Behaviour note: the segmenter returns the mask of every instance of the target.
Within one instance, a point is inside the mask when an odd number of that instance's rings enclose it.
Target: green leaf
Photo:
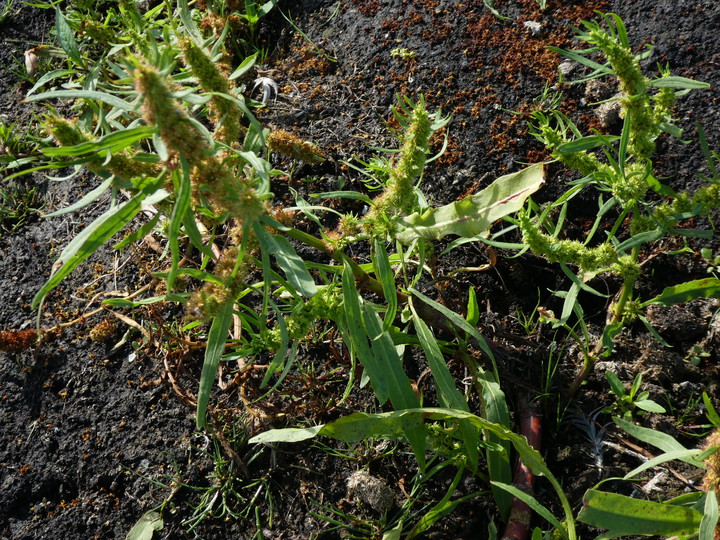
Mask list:
[[[141,209],[143,203],[154,204],[170,195],[163,189],[157,189],[160,183],[156,181],[145,190],[141,191],[129,200],[112,208],[100,216],[75,237],[63,251],[55,265],[56,270],[35,296],[32,303],[32,308],[35,309],[50,291],[54,288],[73,270],[126,225],[129,221],[133,219]],[[154,189],[157,190],[149,195]]]
[[[612,417],[615,424],[632,436],[665,452],[682,451],[687,449],[681,444],[668,434],[656,431],[652,429],[637,426],[628,421],[618,417]],[[690,457],[678,459],[700,468],[705,469],[704,463],[700,460]]]
[[[393,324],[397,313],[398,302],[397,297],[397,291],[394,276],[387,251],[383,243],[376,239],[374,246],[374,254],[372,260],[374,269],[377,276],[382,285],[385,298],[387,302],[387,309],[385,315],[383,326],[384,330],[388,331]]]
[[[407,409],[419,407],[420,403],[409,378],[404,370],[402,361],[389,333],[382,330],[382,322],[377,313],[369,303],[361,303],[362,321],[364,327],[370,340],[373,356],[365,359],[359,358],[369,372],[374,387],[375,379],[380,378],[388,382],[388,389],[390,401],[395,409]]]
[[[608,529],[608,534],[603,538],[612,538],[631,535],[684,536],[689,536],[697,532],[702,516],[698,511],[691,508],[672,505],[636,499],[617,494],[604,492],[591,489],[587,491],[583,499],[583,507],[578,516],[578,520],[591,526]]]
[[[686,458],[694,458],[704,452],[700,449],[693,449],[691,450],[678,450],[664,453],[652,459],[647,461],[638,467],[626,474],[624,478],[626,480],[632,479],[642,472],[665,462],[674,460],[678,460]]]
[[[467,311],[466,320],[469,324],[476,327],[479,319],[479,304],[478,304],[476,292],[474,287],[469,287],[469,293],[467,307]]]
[[[317,292],[317,287],[302,258],[298,256],[295,250],[288,240],[282,236],[269,234],[259,223],[254,229],[264,250],[274,255],[277,263],[282,269],[291,285],[306,297],[313,297]]]
[[[641,304],[640,308],[644,308],[652,304],[659,304],[668,307],[695,299],[699,298],[720,297],[720,279],[712,277],[702,279],[688,282],[665,288],[661,294]]]
[[[691,89],[706,89],[711,87],[711,85],[707,83],[683,77],[675,76],[668,76],[649,81],[646,81],[646,85],[651,87],[662,88]]]
[[[178,272],[180,259],[179,236],[183,218],[191,205],[191,199],[192,185],[190,179],[190,166],[185,156],[180,156],[181,168],[173,171],[173,177],[175,185],[176,199],[170,219],[168,233],[168,237],[171,254],[171,266],[166,280],[168,294],[172,292],[174,282]]]
[[[524,502],[535,512],[546,520],[558,530],[562,530],[564,528],[560,521],[544,506],[538,502],[536,498],[510,484],[502,483],[503,482],[490,481],[491,485],[498,487]]]
[[[152,137],[158,131],[156,127],[152,126],[138,126],[134,128],[113,132],[95,141],[87,141],[74,146],[48,147],[42,149],[43,154],[51,157],[74,156],[78,156],[91,153],[100,153],[105,152],[116,153],[144,139]]]
[[[715,493],[715,490],[712,489],[707,492],[705,502],[703,516],[699,528],[699,536],[698,540],[712,540],[717,537],[715,535],[715,530],[719,520],[718,503]]]
[[[666,409],[654,401],[648,399],[644,399],[633,402],[635,406],[645,411],[650,412],[659,413],[661,414],[666,413]]]
[[[411,298],[410,307],[414,315],[413,322],[422,348],[425,353],[435,384],[439,401],[444,407],[458,410],[469,411],[469,407],[465,398],[455,385],[455,380],[446,364],[436,340],[427,324],[420,318],[415,309],[413,300]],[[478,465],[479,455],[478,449],[479,445],[479,431],[463,421],[459,424],[470,471],[476,471]]]
[[[252,444],[285,442],[290,443],[299,442],[316,437],[325,428],[325,424],[307,428],[292,428],[272,429],[252,437],[248,442]]]
[[[702,396],[703,402],[706,408],[706,415],[708,419],[716,428],[720,428],[720,416],[717,412],[712,403],[707,393],[703,392]]]
[[[608,146],[621,138],[617,136],[597,135],[583,137],[560,145],[556,149],[557,152],[561,154],[569,154],[594,149],[603,146]]]
[[[155,531],[163,530],[164,524],[162,517],[158,512],[153,510],[145,513],[136,523],[128,533],[125,540],[152,540]]]
[[[408,243],[418,238],[441,238],[449,234],[465,237],[474,237],[486,230],[496,221],[521,209],[526,199],[543,185],[545,173],[544,164],[540,163],[511,174],[499,177],[489,186],[478,193],[445,206],[428,210],[421,214],[415,213],[398,221],[399,231],[396,235],[396,239],[404,243]]]
[[[113,95],[104,92],[87,90],[57,90],[26,97],[23,101],[30,102],[53,99],[90,99],[99,101],[111,106],[128,112],[134,109],[133,105]]]
[[[234,80],[240,77],[249,71],[255,63],[257,59],[259,53],[255,53],[247,57],[233,72],[228,78],[228,80]]]
[[[207,426],[207,409],[212,388],[214,384],[219,364],[223,354],[227,340],[229,328],[233,320],[233,306],[236,299],[232,298],[220,306],[218,314],[213,318],[210,330],[207,337],[207,342],[197,398],[196,425],[199,430]]]
[[[624,385],[614,373],[610,371],[606,371],[605,375],[610,385],[612,393],[619,397],[626,396],[626,391]]]
[[[596,73],[592,75],[600,74],[607,75],[612,75],[613,71],[609,66],[600,64],[586,58],[577,52],[565,50],[552,46],[545,47],[546,48],[581,64],[594,69]]]
[[[571,540],[576,540],[573,510],[559,482],[552,474],[539,452],[529,445],[526,438],[515,433],[506,427],[467,412],[440,408],[420,408],[378,414],[362,413],[355,413],[318,428],[272,430],[252,438],[249,442],[281,442],[285,440],[305,440],[317,435],[324,435],[338,438],[346,442],[354,442],[373,437],[382,437],[397,438],[404,430],[418,428],[425,420],[466,420],[480,430],[487,430],[503,440],[509,441],[515,448],[523,462],[535,475],[545,476],[553,487],[562,505],[566,520],[564,528],[558,531],[562,537]]]
[[[60,9],[56,6],[56,28],[59,42],[62,48],[68,56],[74,62],[80,66],[84,65],[82,58],[80,54],[78,45],[74,37],[74,33],[72,29],[68,24]]]
[[[131,244],[140,240],[152,232],[161,217],[160,211],[152,217],[152,219],[143,225],[136,231],[128,235],[122,240],[113,246],[113,249],[120,250]]]
[[[110,179],[106,180],[97,187],[84,195],[81,199],[69,206],[57,211],[44,215],[45,218],[54,217],[76,211],[90,204],[96,200],[108,189],[112,186],[113,180],[111,177]]]

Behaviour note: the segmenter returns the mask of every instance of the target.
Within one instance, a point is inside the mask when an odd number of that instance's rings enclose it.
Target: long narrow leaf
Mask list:
[[[57,269],[34,297],[32,304],[34,310],[49,292],[54,288],[73,270],[126,225],[141,209],[142,203],[153,204],[165,198],[169,195],[165,190],[159,189],[150,196],[144,191],[137,194],[128,201],[112,208],[100,216],[75,237],[68,246],[64,249],[56,263]]]
[[[27,97],[23,101],[30,102],[53,99],[90,99],[99,101],[111,106],[116,107],[124,111],[132,111],[134,108],[133,104],[127,102],[113,95],[104,92],[87,90],[56,90]]]
[[[90,204],[96,200],[106,191],[110,188],[113,182],[112,177],[111,179],[106,180],[96,188],[87,193],[80,199],[71,205],[60,210],[44,215],[45,218],[54,217],[76,211]]]
[[[218,314],[214,317],[207,338],[207,342],[197,398],[196,425],[199,430],[207,426],[207,409],[212,388],[216,378],[218,367],[224,351],[230,326],[233,320],[233,309],[234,299],[230,299],[220,307]]]
[[[458,410],[469,411],[469,406],[464,396],[456,387],[454,378],[446,364],[436,340],[427,324],[419,317],[411,300],[410,307],[414,315],[413,321],[421,346],[426,356],[436,387],[440,404],[445,407]],[[472,472],[477,469],[479,457],[478,449],[479,445],[479,431],[475,429],[466,422],[460,421],[460,427],[469,466]]]
[[[665,288],[661,294],[641,304],[642,309],[652,304],[659,304],[668,307],[695,299],[699,298],[720,297],[720,279],[712,277],[702,279],[688,282]]]
[[[190,179],[190,166],[186,158],[181,156],[181,168],[173,172],[175,183],[176,200],[170,220],[168,236],[171,254],[171,267],[166,280],[168,293],[171,293],[179,267],[180,258],[178,237],[180,232],[182,221],[190,206],[190,202],[192,187]]]
[[[267,431],[250,439],[249,443],[265,443],[290,441],[297,442],[321,435],[329,436],[347,442],[355,442],[372,437],[397,437],[409,426],[414,427],[426,420],[446,420],[451,419],[466,420],[478,429],[487,430],[512,444],[527,467],[536,475],[545,476],[553,487],[561,503],[565,516],[565,527],[558,531],[561,536],[570,540],[576,540],[573,511],[561,485],[548,468],[539,452],[529,445],[526,438],[514,433],[506,427],[467,412],[440,408],[422,408],[378,414],[355,413],[326,425],[299,429],[288,428]]]
[[[56,28],[59,44],[71,60],[82,67],[83,61],[79,51],[79,47],[76,41],[72,30],[59,7],[56,7]]]
[[[553,516],[553,514],[534,497],[528,493],[525,492],[510,484],[495,481],[491,481],[491,485],[495,486],[503,490],[524,502],[535,512],[546,520],[558,530],[562,530],[563,526],[558,519]]]
[[[612,417],[615,424],[632,436],[665,452],[685,451],[687,449],[675,439],[671,435],[636,425],[619,417]],[[704,469],[706,468],[703,462],[690,456],[677,458],[683,461],[700,468]]]
[[[395,278],[387,251],[383,243],[376,239],[374,247],[373,265],[376,274],[382,285],[385,298],[387,302],[387,309],[385,316],[383,327],[384,330],[389,330],[395,319],[398,305]]]

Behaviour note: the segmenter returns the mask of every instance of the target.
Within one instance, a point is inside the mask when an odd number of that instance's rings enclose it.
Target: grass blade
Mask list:
[[[126,202],[112,208],[100,216],[75,237],[68,246],[64,249],[55,265],[58,268],[38,292],[32,302],[32,309],[36,308],[49,292],[54,288],[73,270],[126,225],[141,209],[143,202],[147,204],[153,204],[165,198],[170,194],[163,189],[158,189],[150,196],[146,192],[158,187],[161,181],[156,181],[150,188],[139,193]]]
[[[196,425],[199,430],[207,426],[207,408],[211,391],[215,380],[219,364],[223,354],[227,340],[229,328],[233,320],[233,312],[234,298],[221,305],[218,313],[213,319],[207,338],[207,342],[197,398]]]
[[[87,90],[56,90],[34,95],[25,98],[24,102],[30,102],[53,99],[90,99],[99,101],[116,108],[129,112],[134,110],[134,105],[123,100],[113,95],[104,92]]]

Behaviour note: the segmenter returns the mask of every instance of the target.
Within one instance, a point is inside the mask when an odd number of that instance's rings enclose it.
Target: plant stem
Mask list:
[[[631,274],[624,279],[617,303],[613,307],[611,316],[607,322],[606,327],[620,323],[624,325],[625,319],[625,311],[627,304],[631,297],[637,277],[637,274]],[[567,400],[572,397],[593,370],[598,359],[604,352],[605,347],[602,337],[596,344],[592,352],[587,356],[582,368],[573,381],[568,390]],[[640,246],[634,246],[631,252],[631,257],[633,261],[637,261],[639,256]]]

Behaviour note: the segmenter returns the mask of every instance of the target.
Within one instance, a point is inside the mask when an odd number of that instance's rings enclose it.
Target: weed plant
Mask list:
[[[536,254],[553,263],[557,263],[572,282],[571,289],[555,293],[564,299],[562,314],[552,321],[555,327],[566,327],[572,317],[579,322],[583,334],[576,337],[584,353],[584,365],[568,392],[571,396],[588,376],[598,358],[612,353],[614,338],[630,323],[638,319],[662,342],[642,312],[652,304],[668,306],[701,297],[716,296],[720,291],[720,281],[714,278],[682,283],[669,288],[654,298],[643,300],[635,294],[634,287],[642,272],[643,247],[669,236],[692,238],[711,238],[712,231],[680,227],[683,221],[709,214],[720,206],[720,184],[716,178],[708,178],[707,184],[694,192],[676,192],[660,182],[653,168],[652,160],[658,136],[663,132],[679,138],[681,132],[672,122],[672,108],[677,98],[691,90],[707,88],[708,84],[670,75],[668,68],[660,66],[660,75],[650,80],[641,73],[639,58],[631,52],[625,27],[618,16],[603,15],[604,29],[599,22],[585,22],[577,37],[592,47],[579,51],[554,50],[590,68],[592,72],[580,82],[602,77],[617,80],[621,93],[617,99],[624,122],[620,136],[598,134],[583,136],[570,119],[557,110],[534,112],[532,126],[534,135],[550,149],[554,158],[581,175],[560,198],[542,208],[532,205],[518,214],[517,222],[522,232],[523,242]],[[601,275],[617,276],[622,285],[608,308],[607,320],[601,338],[594,343],[587,330],[582,307],[577,299],[581,291],[601,297],[605,296],[590,285],[592,280]],[[580,191],[593,188],[599,195],[597,219],[583,239],[568,238],[563,229],[570,204]],[[711,170],[716,169],[700,130],[701,142],[710,159]],[[595,52],[605,58],[607,63],[600,63],[592,58]],[[656,203],[657,195],[665,200]]]
[[[65,57],[62,65],[40,77],[26,99],[55,103],[41,123],[55,144],[45,143],[35,171],[85,167],[98,176],[98,185],[73,205],[54,214],[80,210],[110,191],[111,206],[64,248],[49,279],[34,298],[33,307],[40,307],[50,291],[103,244],[128,230],[114,248],[124,249],[150,235],[163,240],[167,266],[154,276],[165,284],[159,295],[105,300],[104,306],[130,310],[162,302],[180,303],[188,314],[180,331],[205,350],[198,388],[182,397],[196,407],[196,426],[223,441],[216,387],[228,384],[216,375],[238,361],[237,379],[254,367],[265,371],[260,388],[268,395],[284,391],[292,373],[313,371],[302,365],[301,349],[332,334],[341,338],[353,369],[344,395],[369,384],[383,413],[357,412],[326,424],[271,430],[255,435],[249,443],[293,442],[322,435],[350,443],[381,437],[407,441],[425,479],[448,465],[458,469],[445,497],[431,508],[416,512],[409,501],[398,516],[371,524],[371,533],[411,537],[422,533],[460,502],[451,498],[463,474],[477,474],[493,494],[502,519],[508,519],[512,497],[522,500],[549,522],[559,537],[576,539],[574,512],[559,482],[526,438],[514,433],[493,351],[476,327],[479,316],[477,301],[471,292],[464,317],[419,291],[436,239],[455,234],[462,241],[481,240],[494,222],[516,212],[524,243],[537,254],[561,265],[573,282],[557,327],[571,329],[570,315],[583,319],[577,296],[591,276],[612,272],[623,281],[602,339],[594,346],[585,326],[581,326],[587,372],[621,329],[653,302],[664,305],[720,292],[717,278],[678,285],[644,302],[634,296],[641,246],[671,233],[702,236],[704,232],[675,229],[676,221],[709,212],[719,201],[715,179],[695,194],[673,193],[653,177],[651,163],[655,137],[663,130],[673,131],[669,116],[675,89],[698,87],[699,83],[668,76],[646,81],[629,51],[625,30],[617,17],[607,16],[610,32],[591,22],[581,36],[609,58],[607,66],[568,52],[603,75],[618,76],[624,92],[625,125],[621,137],[583,136],[562,113],[536,114],[536,134],[551,147],[556,158],[584,174],[564,196],[544,209],[524,202],[544,183],[545,165],[537,164],[498,179],[480,192],[443,207],[429,209],[419,189],[434,134],[446,128],[449,119],[426,108],[423,98],[400,98],[394,114],[402,129],[395,159],[372,161],[367,171],[378,188],[374,197],[354,191],[319,193],[316,199],[358,199],[368,207],[362,216],[309,204],[298,196],[295,208],[278,207],[273,191],[286,173],[272,167],[271,152],[310,164],[325,158],[320,148],[293,135],[261,126],[251,111],[256,104],[245,98],[246,79],[258,57],[253,41],[259,19],[275,6],[246,1],[244,10],[228,12],[223,2],[208,2],[205,10],[167,1],[143,14],[132,0],[120,0],[99,26],[82,26],[83,11],[57,12],[57,38]],[[214,513],[248,519],[258,498],[237,497],[237,462],[218,458],[213,487],[205,492],[189,526]],[[583,242],[561,238],[562,218],[552,223],[551,211],[558,209],[562,217],[574,195],[589,187],[609,194],[590,235]],[[512,485],[510,461],[511,446],[535,475],[546,476],[564,512],[561,520],[529,494]],[[409,346],[425,357],[436,389],[434,396],[420,396],[402,362]],[[468,396],[459,390],[445,359],[449,353],[464,361],[482,410],[472,415]],[[616,207],[620,212],[608,238],[595,241],[600,219]],[[370,252],[370,262],[360,263],[347,254],[359,242]],[[145,515],[143,525],[161,527],[162,508]],[[644,198],[650,188],[671,199],[655,206]],[[230,36],[244,31],[241,51],[229,48]],[[308,216],[317,228],[300,228],[296,215]],[[705,519],[701,510],[693,509],[688,524]],[[681,455],[701,466],[698,450]],[[316,261],[305,260],[299,249],[316,251]],[[630,237],[621,241],[621,227],[629,219]],[[710,495],[692,502],[712,507]],[[103,41],[110,26],[116,32],[112,42]],[[471,348],[484,354],[482,363],[469,353]],[[606,162],[587,151],[601,148]],[[287,415],[275,414],[272,422],[289,421]],[[359,365],[364,369],[359,381],[353,377]],[[425,400],[439,404],[436,408],[423,407]],[[261,480],[256,493],[269,489]],[[659,88],[654,98],[646,90]],[[251,412],[254,402],[243,400]]]

